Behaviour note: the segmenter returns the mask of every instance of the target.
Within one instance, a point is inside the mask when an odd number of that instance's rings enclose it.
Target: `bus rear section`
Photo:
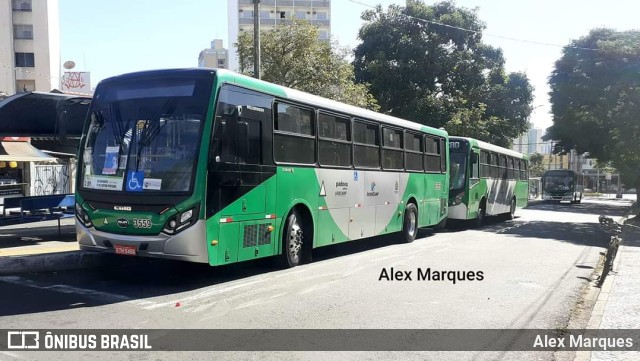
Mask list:
[[[549,170],[544,173],[542,178],[543,200],[559,202],[569,202],[572,204],[576,204],[581,203],[584,187],[582,174],[576,172],[571,170]]]

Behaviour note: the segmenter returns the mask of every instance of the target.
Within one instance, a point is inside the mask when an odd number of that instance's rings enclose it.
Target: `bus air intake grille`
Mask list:
[[[257,245],[258,225],[249,225],[244,227],[244,233],[243,246],[244,248],[249,247],[253,247]]]
[[[258,241],[258,245],[263,245],[270,244],[271,240],[271,233],[272,232],[268,231],[269,224],[260,224],[259,227],[258,233],[259,237]]]

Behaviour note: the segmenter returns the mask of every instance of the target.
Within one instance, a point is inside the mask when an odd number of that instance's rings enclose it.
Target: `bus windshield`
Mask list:
[[[81,154],[81,185],[86,189],[135,192],[186,192],[192,189],[192,175],[195,168],[198,147],[208,106],[211,84],[209,79],[183,78],[156,78],[120,79],[108,82],[98,88],[89,112],[89,124],[86,139]]]
[[[544,178],[545,189],[549,191],[568,191],[572,189],[574,185],[572,176],[562,175],[546,175]]]
[[[466,170],[467,154],[459,152],[450,152],[450,190],[458,190],[464,188],[466,179]]]

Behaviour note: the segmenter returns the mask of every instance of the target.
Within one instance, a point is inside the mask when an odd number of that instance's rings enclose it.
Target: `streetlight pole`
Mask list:
[[[259,7],[260,0],[253,0],[254,6],[254,78],[260,79],[260,30]]]

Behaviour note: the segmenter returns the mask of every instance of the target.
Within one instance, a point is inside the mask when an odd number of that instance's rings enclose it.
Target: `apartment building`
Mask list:
[[[49,91],[58,87],[60,68],[60,46],[59,7],[58,0],[0,0],[0,29],[4,29],[0,33],[0,91],[9,94],[25,91]]]
[[[211,43],[211,47],[203,50],[200,52],[198,60],[198,67],[215,68],[221,68],[228,69],[228,62],[229,58],[228,49],[224,48],[222,39],[214,39]]]
[[[261,30],[267,30],[281,24],[288,22],[291,18],[304,19],[309,21],[314,25],[318,26],[320,39],[329,41],[331,36],[330,27],[331,0],[261,0],[259,6],[259,18]],[[229,65],[229,69],[234,70],[238,70],[238,62],[236,50],[234,45],[237,41],[239,33],[245,31],[253,31],[254,15],[254,7],[253,0],[228,0]]]

